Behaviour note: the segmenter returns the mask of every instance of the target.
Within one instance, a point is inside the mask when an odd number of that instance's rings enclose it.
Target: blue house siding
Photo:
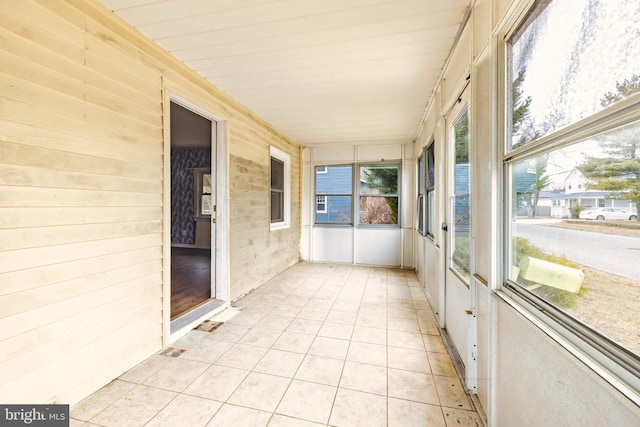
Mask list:
[[[352,224],[352,196],[328,196],[327,201],[327,213],[316,213],[316,223],[331,223]]]
[[[470,193],[470,165],[467,163],[463,164],[455,164],[455,184],[454,186],[456,195],[462,195]]]
[[[470,218],[470,164],[455,164],[455,175],[454,190],[455,188],[454,217],[455,229],[458,231],[465,232],[469,230]]]
[[[348,194],[352,194],[352,166],[326,166],[327,173],[316,173],[316,195],[337,194],[345,195]]]
[[[316,213],[316,223],[329,223],[352,224],[353,200],[352,193],[353,189],[352,180],[353,179],[352,166],[326,166],[326,173],[320,173],[316,172],[316,195],[323,195],[327,196],[327,213]]]

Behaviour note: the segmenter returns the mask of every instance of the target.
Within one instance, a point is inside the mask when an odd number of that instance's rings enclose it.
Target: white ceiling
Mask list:
[[[302,145],[360,142],[409,142],[414,140],[425,109],[459,29],[470,0],[99,0],[154,41],[281,131]]]

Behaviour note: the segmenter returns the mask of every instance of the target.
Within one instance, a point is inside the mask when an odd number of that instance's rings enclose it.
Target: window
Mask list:
[[[270,150],[271,158],[270,170],[271,174],[270,187],[270,202],[271,230],[288,227],[290,215],[290,156],[277,148],[271,146]]]
[[[315,166],[315,181],[316,207],[315,222],[318,224],[352,224],[353,200],[353,167],[350,165],[340,165],[336,166]],[[318,210],[318,203],[319,198],[323,198],[325,203],[323,212]]]
[[[426,156],[427,160],[426,190],[425,188],[426,194],[426,232],[428,236],[433,237],[435,236],[435,157],[434,153],[435,143],[433,139],[427,149]]]
[[[432,139],[430,144],[424,149],[418,160],[418,229],[421,233],[433,238],[435,235],[435,155],[434,151],[435,147],[435,143]]]
[[[322,214],[326,214],[327,212],[327,196],[316,196],[316,213]]]
[[[194,197],[195,207],[194,211],[196,218],[209,218],[213,211],[212,194],[213,187],[212,184],[211,168],[195,168],[194,173],[195,183],[194,187],[195,191],[195,199]]]
[[[468,106],[455,121],[452,127],[454,168],[453,172],[454,178],[452,200],[451,236],[452,254],[451,264],[453,269],[468,280],[470,276],[470,194],[471,185],[470,176],[469,110]]]
[[[508,149],[514,149],[551,134],[598,112],[630,95],[640,87],[640,45],[637,34],[640,30],[638,4],[636,0],[621,0],[613,2],[564,1],[558,0],[544,1],[538,0],[528,17],[509,39],[507,45],[510,62],[510,100],[513,107],[509,113],[511,132]]]
[[[632,315],[640,302],[640,276],[635,265],[637,256],[626,242],[635,234],[627,224],[636,223],[637,211],[629,207],[627,216],[600,224],[608,233],[597,233],[584,227],[573,229],[570,222],[557,222],[552,226],[533,221],[521,221],[516,214],[520,208],[527,207],[526,212],[534,213],[541,191],[561,185],[557,178],[573,173],[585,176],[587,184],[581,190],[580,199],[570,199],[569,216],[588,218],[592,213],[582,208],[581,203],[603,207],[605,199],[615,206],[636,206],[640,200],[640,87],[640,9],[637,0],[621,0],[614,2],[587,2],[547,0],[536,2],[525,20],[507,40],[507,94],[510,94],[505,117],[508,130],[503,161],[507,186],[505,218],[509,218],[505,234],[507,253],[505,289],[526,302],[532,302],[529,309],[567,338],[636,390],[640,390],[640,341],[636,338],[640,325],[640,316]]]
[[[271,160],[271,223],[284,222],[284,162],[276,158],[272,157]]]
[[[359,224],[374,225],[398,225],[399,192],[399,165],[372,165],[370,166],[360,166],[359,175],[360,179],[359,186]]]
[[[417,209],[417,229],[420,234],[424,234],[424,204],[425,182],[425,160],[424,149],[423,152],[418,158],[417,167],[417,186],[418,190]]]

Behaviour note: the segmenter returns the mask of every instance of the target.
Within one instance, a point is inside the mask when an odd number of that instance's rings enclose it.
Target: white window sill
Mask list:
[[[288,228],[291,226],[287,223],[283,222],[279,222],[277,223],[272,223],[270,226],[270,231],[275,231]]]

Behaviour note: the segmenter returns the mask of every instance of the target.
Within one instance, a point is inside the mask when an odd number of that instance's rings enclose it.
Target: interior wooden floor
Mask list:
[[[211,250],[207,249],[174,247],[171,251],[171,320],[196,307],[211,298]]]

